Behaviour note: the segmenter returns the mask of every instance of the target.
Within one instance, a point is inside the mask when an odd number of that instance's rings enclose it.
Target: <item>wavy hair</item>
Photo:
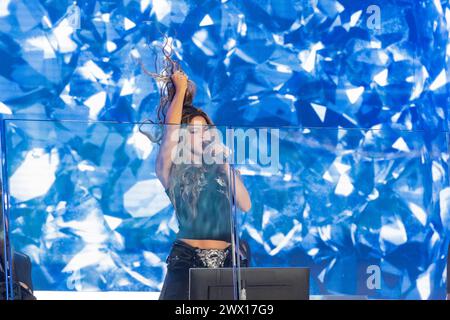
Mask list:
[[[173,163],[170,171],[169,188],[169,196],[175,208],[181,205],[187,204],[194,218],[197,216],[197,205],[200,193],[208,182],[206,180],[208,171],[212,169],[211,165],[194,166],[187,164],[177,164]],[[164,57],[162,70],[158,72],[157,63],[155,58],[155,65],[156,73],[147,71],[140,60],[140,64],[144,72],[156,80],[162,83],[160,91],[160,102],[156,112],[157,116],[156,122],[150,119],[145,120],[144,123],[150,122],[152,131],[146,132],[142,130],[142,124],[139,128],[140,132],[149,138],[154,143],[160,144],[163,134],[167,111],[175,95],[175,87],[171,79],[172,74],[178,70],[182,70],[180,64],[171,58],[172,53],[165,50],[169,40],[165,36],[166,40],[162,49]],[[188,79],[188,85],[183,102],[181,125],[188,125],[194,117],[200,116],[203,117],[208,125],[213,126],[214,124],[208,115],[202,110],[194,106],[193,102],[196,92],[196,86],[194,82]],[[180,198],[176,197],[178,191]],[[182,203],[178,203],[179,199]]]

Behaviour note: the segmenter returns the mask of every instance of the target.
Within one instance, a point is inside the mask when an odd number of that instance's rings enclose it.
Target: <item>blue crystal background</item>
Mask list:
[[[15,248],[28,254],[33,262],[33,279],[37,290],[100,290],[159,291],[165,270],[164,260],[175,232],[173,211],[155,177],[153,166],[156,148],[137,133],[136,123],[152,116],[159,101],[158,85],[143,72],[133,57],[140,56],[150,71],[155,57],[152,47],[162,44],[161,32],[169,35],[187,73],[198,86],[196,105],[204,109],[219,126],[286,126],[280,130],[280,172],[268,176],[260,166],[241,165],[254,204],[251,212],[241,216],[239,230],[252,249],[253,266],[310,266],[312,273],[311,294],[361,294],[376,298],[428,299],[441,298],[445,295],[445,265],[450,227],[448,165],[450,4],[448,0],[358,1],[310,0],[256,1],[196,1],[140,0],[76,1],[80,12],[80,24],[71,12],[72,0],[3,0],[0,4],[0,116],[5,120],[7,170],[10,199],[11,238]],[[367,266],[379,265],[382,275],[381,289],[367,289]],[[374,23],[371,5],[380,8],[380,26]],[[31,171],[36,180],[25,179]],[[18,119],[39,119],[43,121],[22,121]],[[47,120],[74,120],[55,123]]]

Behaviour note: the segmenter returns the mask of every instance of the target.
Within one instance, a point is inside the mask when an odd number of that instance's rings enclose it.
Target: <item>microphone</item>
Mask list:
[[[212,143],[211,141],[207,140],[202,142],[202,147],[205,153],[205,149],[208,148],[208,151],[213,150],[214,157],[211,153],[211,158],[217,159],[219,154],[222,164],[223,163],[227,163],[231,165],[230,160],[229,158],[232,153],[231,149],[225,145],[221,143]]]

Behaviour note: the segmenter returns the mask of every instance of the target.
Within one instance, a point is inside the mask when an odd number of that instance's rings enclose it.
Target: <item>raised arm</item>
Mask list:
[[[156,161],[156,175],[166,189],[169,184],[169,176],[172,165],[172,158],[171,160],[172,150],[177,147],[179,138],[179,126],[181,122],[183,107],[183,103],[187,88],[187,78],[185,74],[178,69],[171,77],[176,89],[174,97],[170,104],[169,108],[166,115],[165,122],[164,131],[160,147]]]

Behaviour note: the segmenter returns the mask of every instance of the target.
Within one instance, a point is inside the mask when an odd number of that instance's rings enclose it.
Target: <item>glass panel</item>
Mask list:
[[[448,142],[445,133],[430,136],[428,132],[395,130],[386,126],[380,126],[379,130],[355,129],[285,128],[272,129],[270,144],[261,138],[262,134],[254,135],[255,128],[240,128],[249,136],[253,135],[247,151],[257,151],[252,155],[244,152],[245,160],[235,162],[240,169],[244,183],[250,194],[252,206],[248,212],[237,209],[239,238],[250,247],[250,267],[305,267],[310,269],[310,299],[441,299],[445,297],[445,271],[449,221]],[[251,295],[251,283],[245,292],[250,300]],[[241,267],[240,278],[244,277]]]
[[[310,273],[308,287],[311,299],[351,298],[390,299],[439,299],[445,297],[445,270],[450,220],[448,133],[442,132],[431,137],[425,132],[404,131],[381,126],[378,130],[361,129],[218,127],[208,130],[203,126],[160,126],[151,124],[100,122],[7,120],[5,124],[6,157],[5,182],[10,194],[10,233],[14,251],[31,259],[32,283],[37,298],[96,298],[109,297],[158,299],[168,272],[166,258],[176,270],[187,262],[185,253],[197,257],[193,268],[223,266],[227,274],[214,297],[251,298],[250,281],[242,267],[261,268],[307,267]],[[176,128],[180,129],[178,152],[169,161],[185,161],[184,152],[201,147],[203,165],[188,169],[179,162],[179,169],[170,173],[171,183],[164,184],[156,172],[157,157],[161,149],[156,138]],[[188,246],[174,246],[177,238],[231,242],[231,251],[194,253],[199,242],[184,241]],[[199,190],[197,219],[207,212],[218,219],[195,220],[187,214],[192,212],[194,198],[184,198],[181,190]],[[211,274],[195,273],[197,295],[210,284]],[[186,284],[181,291],[169,288],[169,294],[190,294]],[[219,149],[208,148],[213,140],[226,146]],[[214,167],[218,159],[222,159],[227,165]],[[178,215],[174,211],[173,200],[177,203]],[[193,136],[203,138],[200,144]],[[211,247],[220,248],[215,241]]]
[[[11,254],[8,235],[7,205],[7,197],[8,193],[5,187],[4,182],[5,173],[3,164],[5,160],[6,155],[4,151],[4,126],[3,119],[0,118],[0,161],[1,165],[0,170],[0,300],[8,300],[13,299],[14,294],[12,284],[10,280],[11,278],[10,274],[11,266]]]
[[[179,238],[223,240],[212,245],[220,247],[231,241],[230,202],[229,170],[226,166],[226,149],[212,148],[212,142],[221,143],[225,137],[225,128],[217,127],[208,131],[206,126],[162,126],[144,123],[61,121],[7,120],[5,126],[8,181],[11,202],[10,215],[11,240],[16,251],[29,258],[32,266],[32,282],[37,298],[54,299],[91,298],[158,299],[162,290],[166,299],[176,298],[188,299],[189,267],[201,267],[200,256],[195,253],[196,241],[174,244]],[[167,151],[174,147],[164,137],[172,137],[179,129],[177,154]],[[207,165],[190,163],[192,152],[196,155],[200,154]],[[204,261],[213,265],[220,261],[220,254],[213,253]],[[168,273],[167,260],[174,271],[164,290],[163,285]],[[198,195],[196,218],[191,217],[195,195]],[[233,283],[231,279],[223,284],[231,295]],[[229,251],[223,266],[231,268],[231,255]],[[167,161],[172,163],[170,174],[165,171]],[[157,166],[158,154],[162,155],[161,167]],[[173,201],[177,204],[177,215],[174,210]],[[196,256],[195,265],[190,259]]]
[[[8,278],[5,272],[6,268],[5,263],[6,248],[5,247],[4,220],[3,216],[4,214],[3,203],[4,205],[3,198],[4,194],[3,193],[3,188],[2,184],[3,180],[3,175],[2,173],[3,165],[1,165],[0,170],[0,285],[1,283],[0,290],[0,300],[7,300],[7,286]],[[1,147],[3,121],[1,119],[0,124],[0,159],[2,158],[3,154]],[[1,160],[0,163],[4,163]]]
[[[2,187],[0,187],[0,296],[0,300],[7,300],[7,291],[6,293],[7,288],[8,278],[5,272],[6,268],[5,262],[6,262],[5,258],[6,254],[5,241],[4,224],[3,211],[3,199],[2,201],[3,196]],[[0,178],[0,186],[2,181]]]
[[[440,202],[440,211],[442,218],[443,227],[446,233],[445,237],[447,245],[447,250],[446,254],[447,258],[447,274],[443,274],[442,278],[446,284],[446,299],[450,301],[450,187],[449,176],[448,172],[450,172],[450,135],[448,132],[444,132],[441,134],[445,135],[446,143],[446,152],[442,153],[447,160],[447,165],[444,167],[447,173],[447,187],[441,191]]]

